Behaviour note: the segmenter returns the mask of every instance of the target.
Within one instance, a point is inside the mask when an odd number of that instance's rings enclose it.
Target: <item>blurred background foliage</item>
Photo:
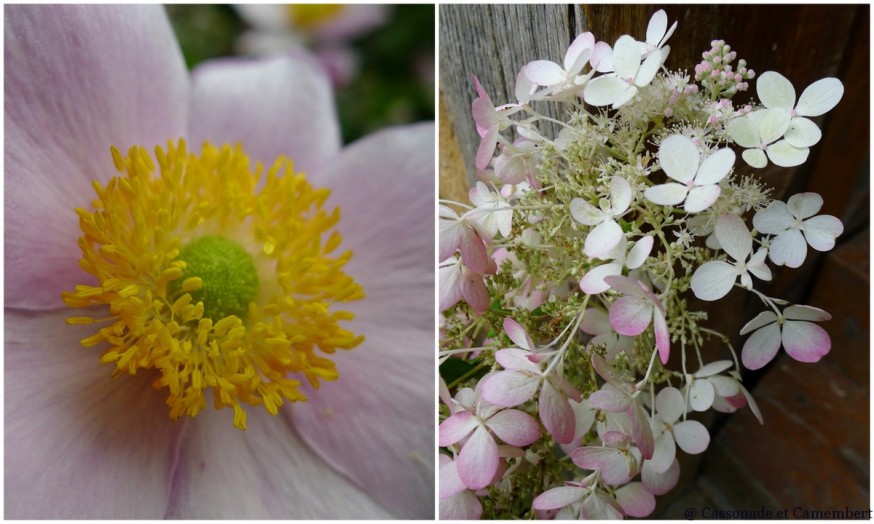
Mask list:
[[[331,44],[335,49],[338,45],[356,57],[356,66],[344,81],[335,81],[336,100],[345,143],[351,142],[375,130],[388,126],[434,119],[434,70],[435,10],[433,5],[386,5],[384,21],[361,33]],[[261,29],[241,15],[241,9],[230,5],[174,5],[166,7],[188,67],[192,68],[201,62],[214,58],[248,54],[244,35]],[[298,38],[315,51],[323,44],[310,38]],[[324,5],[326,13],[334,13],[343,9],[336,6]]]

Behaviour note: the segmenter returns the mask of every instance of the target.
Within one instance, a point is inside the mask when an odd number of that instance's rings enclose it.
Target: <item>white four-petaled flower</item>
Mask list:
[[[821,209],[823,202],[821,196],[815,193],[800,193],[790,197],[787,202],[774,201],[767,207],[757,212],[753,219],[753,225],[759,232],[770,235],[777,235],[770,241],[769,257],[774,264],[797,268],[805,261],[808,245],[819,251],[828,251],[834,247],[836,237],[843,233],[843,226],[840,220],[830,215],[813,216]]]
[[[844,89],[840,80],[831,77],[818,80],[806,88],[796,104],[796,96],[794,88],[788,79],[776,72],[768,71],[759,76],[756,86],[758,96],[763,105],[769,109],[781,108],[789,111],[791,119],[789,127],[785,133],[785,139],[791,145],[797,148],[811,147],[821,139],[821,132],[816,124],[806,117],[814,117],[822,115],[835,107],[842,97]]]
[[[609,203],[602,200],[598,209],[581,198],[574,198],[570,204],[570,211],[573,218],[579,223],[590,226],[595,226],[585,240],[584,253],[590,257],[599,257],[611,251],[620,241],[623,235],[622,229],[615,219],[627,211],[632,201],[632,190],[628,181],[621,177],[615,175],[611,180],[609,191],[610,196]]]

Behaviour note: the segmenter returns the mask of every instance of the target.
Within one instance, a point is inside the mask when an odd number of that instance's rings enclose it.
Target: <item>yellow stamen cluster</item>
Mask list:
[[[105,185],[93,182],[97,195],[92,211],[77,209],[83,234],[78,243],[83,255],[79,266],[97,279],[98,285],[79,285],[61,296],[70,308],[107,307],[108,313],[67,319],[70,324],[107,323],[80,343],[84,346],[106,345],[100,361],[115,364],[114,377],[123,373],[134,374],[140,369],[159,369],[155,388],[169,388],[169,417],[194,416],[206,405],[204,390],[211,388],[216,408],[233,407],[235,427],[246,429],[246,415],[240,402],[261,405],[274,416],[283,402],[307,400],[298,388],[302,376],[315,388],[321,380],[338,379],[334,363],[323,355],[357,346],[363,339],[338,325],[354,317],[349,311],[330,311],[334,303],[363,299],[363,289],[341,270],[353,253],[331,256],[343,240],[334,229],[340,218],[339,208],[329,212],[322,208],[330,190],[313,188],[302,173],[294,173],[291,161],[279,157],[264,177],[260,162],[252,172],[249,159],[240,147],[204,145],[200,156],[187,152],[184,140],[155,148],[157,167],[144,147],[133,146],[125,157],[115,148],[110,149],[116,169],[122,174]],[[256,294],[245,314],[220,316],[231,309],[213,308],[193,298],[214,296],[197,292],[206,286],[224,284],[204,281],[208,276],[186,275],[187,263],[179,253],[196,250],[197,238],[225,238],[249,252],[258,278],[246,280],[246,297]],[[222,312],[211,319],[204,311]]]

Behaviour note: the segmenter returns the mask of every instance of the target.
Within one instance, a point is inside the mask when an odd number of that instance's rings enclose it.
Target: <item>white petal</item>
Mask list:
[[[747,164],[755,168],[763,168],[767,166],[767,158],[765,152],[760,149],[747,149],[742,153],[742,157]]]
[[[787,207],[789,212],[796,218],[806,219],[813,216],[819,212],[823,204],[823,199],[819,194],[811,192],[793,194],[787,201]]]
[[[601,76],[594,79],[587,84],[584,93],[584,99],[586,103],[595,106],[604,106],[611,105],[617,100],[626,96],[626,91],[630,88],[629,84],[615,76]]]
[[[763,115],[759,124],[759,130],[762,143],[769,144],[777,140],[783,136],[790,125],[791,119],[791,114],[789,109],[778,108],[774,109],[762,110]]]
[[[702,162],[695,178],[695,185],[716,184],[726,176],[733,166],[736,158],[734,151],[728,148],[722,148],[709,156]]]
[[[569,47],[566,53],[564,61],[564,68],[568,73],[577,74],[582,70],[591,55],[595,45],[595,40],[594,35],[590,32],[579,34]]]
[[[798,148],[794,147],[785,140],[781,140],[771,145],[766,148],[768,158],[775,164],[782,167],[791,167],[803,164],[806,160],[809,154],[809,148]]]
[[[648,24],[646,34],[646,43],[652,46],[657,46],[665,34],[667,27],[667,16],[664,10],[660,9],[653,14]]]
[[[752,237],[746,225],[742,219],[736,215],[730,214],[726,214],[718,217],[715,227],[715,233],[718,240],[724,251],[737,261],[745,261],[752,249]]]
[[[677,445],[684,451],[689,454],[698,454],[707,449],[710,441],[710,436],[706,428],[700,422],[693,420],[688,420],[674,425],[674,434]]]
[[[733,362],[729,360],[722,360],[720,361],[715,361],[707,364],[700,368],[694,375],[697,378],[702,378],[711,376],[721,372],[729,368],[733,365]]]
[[[823,114],[835,107],[842,97],[844,90],[843,84],[837,78],[824,78],[808,86],[802,94],[797,105],[796,110],[798,115],[815,117]]]
[[[721,192],[720,186],[712,183],[711,185],[697,186],[691,188],[685,202],[684,207],[685,211],[689,213],[697,213],[707,209],[716,202]]]
[[[627,89],[624,90],[618,93],[615,99],[613,100],[612,109],[617,109],[633,99],[637,92],[637,88],[633,85],[628,85]]]
[[[651,251],[654,243],[654,239],[652,235],[647,235],[638,240],[628,253],[625,264],[630,269],[635,269],[641,266],[645,262]]]
[[[768,71],[760,75],[756,83],[757,92],[759,99],[766,108],[784,108],[791,109],[794,107],[796,98],[795,90],[790,81],[780,74],[772,71]]]
[[[777,316],[774,312],[769,310],[760,313],[746,324],[745,324],[738,334],[744,335],[760,328],[777,320]]]
[[[769,258],[777,265],[785,265],[792,268],[797,268],[803,263],[806,257],[807,247],[807,243],[801,233],[796,229],[789,229],[772,240],[769,251]]]
[[[811,147],[820,141],[822,133],[818,126],[809,119],[801,117],[791,118],[790,125],[785,134],[786,141],[791,145],[797,148]]]
[[[611,200],[611,215],[616,216],[622,214],[628,209],[632,200],[632,191],[629,182],[625,179],[615,175],[611,180],[609,191]]]
[[[645,59],[638,72],[634,80],[635,85],[639,87],[644,87],[650,84],[662,65],[662,55],[659,53],[652,53]]]
[[[532,507],[537,510],[544,510],[557,509],[574,503],[582,499],[588,493],[588,489],[572,486],[560,486],[549,490],[537,496],[532,503]]]
[[[569,207],[572,217],[579,223],[590,226],[594,226],[599,224],[604,221],[605,217],[603,212],[599,209],[593,206],[581,198],[574,198],[571,202]]]
[[[759,146],[760,140],[758,127],[749,117],[735,118],[728,122],[726,129],[728,134],[736,144],[746,148],[753,148]]]
[[[610,285],[604,281],[604,276],[616,275],[620,275],[623,267],[617,263],[608,263],[595,268],[586,273],[580,281],[580,287],[583,292],[591,295],[601,293],[611,288]]]
[[[673,435],[670,431],[664,431],[655,441],[654,453],[652,459],[646,461],[652,469],[659,473],[664,473],[673,463],[676,456],[676,446]]]
[[[843,225],[840,220],[830,215],[820,215],[804,221],[803,226],[804,235],[810,246],[819,251],[827,251],[832,249],[835,244],[835,238],[843,232]]]
[[[689,404],[695,411],[702,412],[708,410],[711,406],[713,402],[715,394],[712,384],[706,380],[694,380],[691,385],[689,391]]]
[[[725,296],[730,291],[733,286],[737,276],[736,268],[732,265],[721,261],[711,261],[704,264],[697,269],[691,280],[691,287],[696,297],[702,300],[709,301],[717,300]]]
[[[623,234],[621,228],[618,223],[612,220],[606,220],[593,229],[589,234],[586,239],[584,247],[584,252],[590,257],[598,257],[608,252],[618,244]]]
[[[680,418],[684,412],[685,404],[682,393],[677,389],[673,387],[666,387],[660,391],[656,397],[656,410],[659,416],[668,424],[672,424]]]
[[[765,261],[768,251],[764,248],[760,248],[750,259],[747,263],[747,267],[748,271],[761,280],[770,281],[772,277],[771,272]]]
[[[717,395],[721,397],[731,397],[738,394],[740,390],[738,383],[735,379],[720,375],[709,377],[706,380],[712,384]]]
[[[616,42],[614,46],[613,57],[614,70],[620,79],[627,79],[635,77],[640,67],[641,55],[640,48],[635,39],[627,35],[622,35]]]
[[[689,189],[686,185],[672,182],[664,184],[656,185],[649,188],[645,191],[644,196],[653,203],[665,206],[672,206],[680,204],[686,199]]]
[[[830,314],[824,310],[814,307],[802,305],[793,305],[786,308],[783,312],[784,318],[791,320],[818,321],[824,321],[829,320],[832,318]]]
[[[546,60],[538,60],[529,63],[524,66],[526,76],[533,82],[542,86],[551,86],[563,82],[565,77],[565,71],[556,63]]]
[[[661,167],[669,177],[684,184],[692,180],[698,170],[700,155],[698,149],[690,139],[682,135],[671,135],[662,141],[659,149],[658,156]]]
[[[771,235],[782,233],[794,224],[794,218],[788,209],[786,203],[776,200],[770,203],[767,207],[758,211],[753,218],[753,226],[759,232]]]

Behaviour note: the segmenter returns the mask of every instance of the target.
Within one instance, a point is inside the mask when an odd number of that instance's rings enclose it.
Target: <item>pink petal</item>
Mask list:
[[[589,397],[589,401],[593,407],[610,412],[623,412],[628,409],[632,401],[629,395],[625,392],[621,391],[611,384],[607,383],[599,390],[595,392]]]
[[[578,35],[568,48],[565,56],[564,65],[564,69],[570,73],[577,74],[582,70],[589,58],[595,45],[594,35],[590,32],[586,32]]]
[[[95,326],[67,326],[63,319],[71,314],[67,310],[37,314],[13,312],[7,309],[5,316],[5,516],[11,519],[89,519],[162,518],[172,487],[179,442],[186,422],[170,420],[165,404],[166,390],[156,392],[151,384],[155,378],[148,373],[111,380],[112,366],[100,364],[97,350],[81,348],[77,341],[92,334]],[[236,431],[228,420],[226,430]],[[95,497],[98,491],[112,496]]]
[[[439,425],[438,434],[438,446],[445,447],[456,443],[463,439],[475,429],[480,424],[475,415],[468,411],[462,411],[452,415],[446,419]]]
[[[831,343],[828,333],[818,325],[805,321],[786,321],[783,326],[782,339],[783,346],[788,354],[793,358],[801,362],[817,362],[830,351]]]
[[[495,358],[500,365],[508,370],[523,372],[532,375],[539,375],[541,371],[539,365],[532,362],[531,358],[536,356],[530,352],[516,348],[507,348],[495,352]]]
[[[612,328],[610,325],[608,315],[602,310],[595,308],[587,308],[583,319],[581,323],[580,328],[583,332],[592,335],[598,335],[612,332]]]
[[[641,453],[642,458],[647,459],[651,459],[654,452],[655,444],[650,421],[643,407],[635,400],[632,404],[631,414],[632,434],[634,441]]]
[[[124,151],[136,143],[149,149],[185,134],[187,122],[188,76],[172,30],[162,6],[11,5],[5,9],[5,186],[5,305],[22,309],[47,309],[63,307],[59,292],[93,280],[77,266],[81,254],[76,241],[81,234],[74,208],[88,208],[95,195],[90,182],[95,179],[105,183],[116,174],[109,151],[111,144]]]
[[[511,318],[508,317],[503,320],[503,327],[508,336],[518,347],[529,351],[533,351],[535,347],[533,342],[524,328],[517,322]]]
[[[529,400],[534,396],[540,384],[540,377],[513,371],[501,371],[490,376],[481,382],[481,395],[488,402],[497,406],[506,407],[513,407]]]
[[[664,316],[660,309],[656,308],[654,310],[653,319],[654,333],[656,341],[656,346],[659,353],[660,359],[663,364],[667,364],[670,353],[670,335],[666,321]]]
[[[462,222],[456,219],[442,219],[438,221],[439,235],[439,244],[438,261],[443,262],[456,253],[461,242],[464,226]]]
[[[704,426],[700,422],[693,420],[687,420],[674,425],[674,435],[678,446],[685,452],[689,454],[696,454],[701,453],[708,447],[710,440],[709,434]]]
[[[219,144],[239,142],[253,161],[261,161],[268,167],[281,154],[293,160],[295,169],[313,175],[314,183],[321,184],[316,172],[328,160],[332,159],[340,150],[340,134],[330,81],[323,69],[311,55],[300,53],[286,53],[281,56],[259,60],[229,58],[207,62],[195,69],[192,74],[190,142],[193,146],[208,141]]]
[[[579,501],[590,491],[585,488],[570,486],[560,486],[549,490],[538,495],[533,501],[532,506],[535,510],[545,510],[558,509],[569,505]]]
[[[483,139],[491,129],[496,128],[497,122],[497,114],[495,108],[490,99],[486,98],[477,98],[472,103],[472,116],[476,124],[479,134]]]
[[[459,247],[461,254],[461,259],[467,267],[476,273],[481,274],[487,273],[490,265],[490,262],[484,242],[476,230],[466,223],[461,229],[461,233]]]
[[[641,518],[649,516],[655,509],[656,505],[656,501],[654,496],[646,490],[640,482],[632,482],[618,489],[615,494],[617,503],[621,506],[625,514],[629,516]]]
[[[461,283],[462,273],[462,269],[460,264],[456,263],[449,266],[439,268],[439,311],[444,311],[456,304],[462,297]]]
[[[572,460],[578,466],[584,469],[595,470],[599,470],[605,467],[617,457],[622,457],[622,451],[615,448],[600,446],[587,446],[575,450],[572,454]]]
[[[477,520],[481,518],[483,509],[481,504],[477,496],[469,491],[465,491],[452,496],[440,499],[439,504],[439,518],[445,520]]]
[[[491,430],[504,442],[513,446],[521,447],[530,445],[541,437],[541,432],[540,427],[536,420],[529,415],[521,411],[513,409],[509,409],[498,412],[486,421],[486,426]]]
[[[479,314],[483,314],[489,306],[490,300],[490,296],[481,275],[475,273],[465,267],[462,268],[461,289],[462,295],[468,304]]]
[[[481,170],[486,168],[493,157],[495,149],[497,146],[499,130],[497,124],[493,124],[486,132],[482,139],[476,155],[476,167]]]
[[[637,297],[623,296],[616,300],[611,307],[609,315],[611,325],[617,333],[629,336],[636,336],[642,333],[649,325],[653,315],[653,305],[648,301]]]
[[[762,368],[776,356],[781,344],[781,334],[779,329],[776,324],[770,324],[754,332],[748,339],[744,345],[742,352],[742,360],[743,364],[747,369],[754,370]]]
[[[646,287],[641,281],[634,278],[616,275],[618,276],[606,276],[605,281],[614,289],[625,295],[642,298],[646,298],[650,295],[647,294]]]
[[[680,476],[680,466],[676,457],[670,467],[664,472],[656,472],[652,467],[650,461],[644,462],[641,472],[641,480],[646,490],[654,495],[663,495],[669,492],[676,486]]]
[[[575,421],[574,413],[567,398],[554,388],[550,381],[544,381],[539,397],[539,416],[547,430],[559,444],[567,444],[573,441]]]
[[[499,466],[499,457],[497,445],[485,427],[480,426],[465,444],[456,461],[459,475],[461,479],[468,488],[474,490],[480,489],[490,484]]]

